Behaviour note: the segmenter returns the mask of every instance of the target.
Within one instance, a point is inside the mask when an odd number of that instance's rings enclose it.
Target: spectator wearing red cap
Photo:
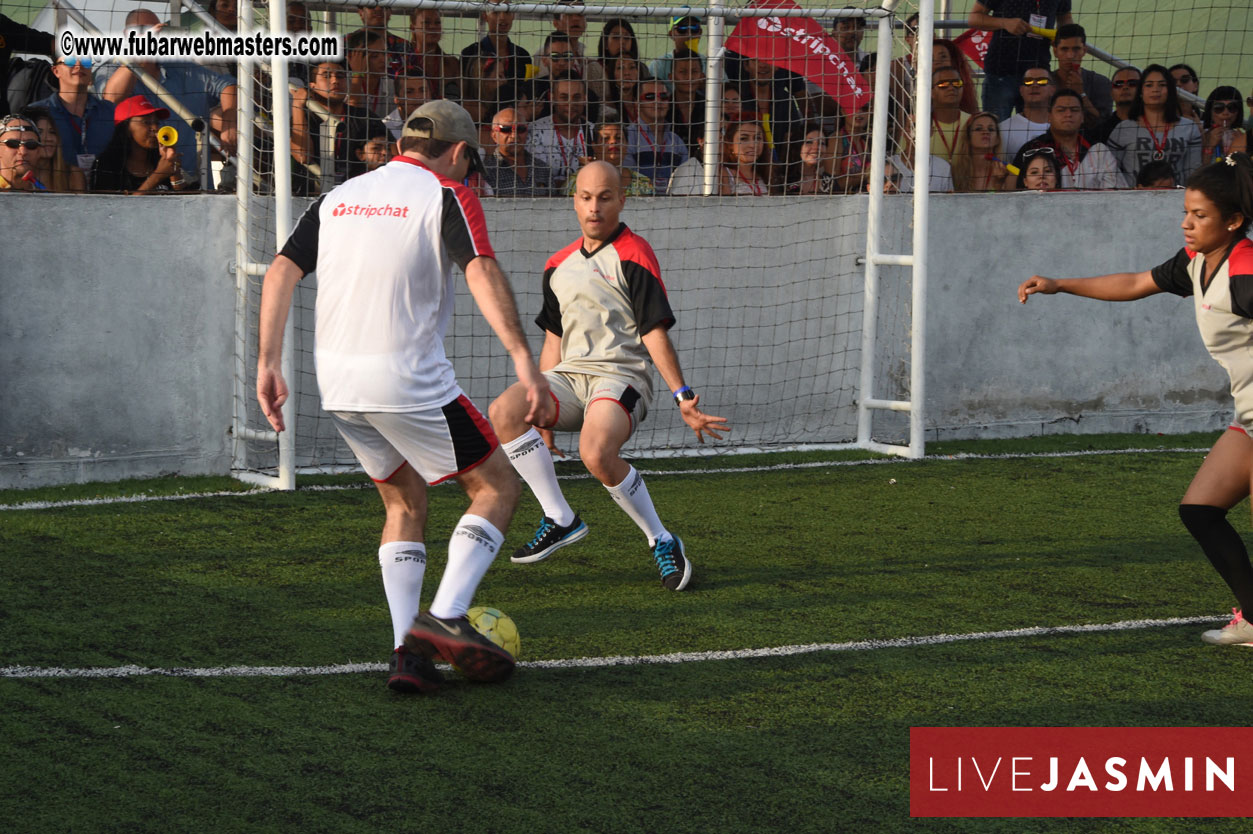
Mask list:
[[[137,194],[180,190],[188,186],[182,175],[181,159],[175,147],[161,147],[157,136],[162,121],[170,118],[169,110],[153,106],[142,94],[126,99],[117,105],[114,113],[115,127],[112,139],[96,160],[92,173],[91,184],[92,191],[121,192]]]
[[[233,154],[237,135],[237,86],[233,76],[222,75],[190,61],[139,62],[141,68],[156,79],[192,116],[205,121],[212,132],[217,135],[226,153]],[[144,85],[130,67],[111,60],[96,68],[94,83],[99,94],[116,105],[128,98],[141,93],[155,106],[161,99]],[[178,150],[190,181],[198,180],[199,163],[196,134],[186,120],[175,114],[169,120],[179,133]],[[165,26],[151,10],[137,9],[127,15],[125,24],[127,28],[159,33]]]

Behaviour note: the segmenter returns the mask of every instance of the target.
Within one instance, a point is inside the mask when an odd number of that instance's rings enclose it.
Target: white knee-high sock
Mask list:
[[[567,526],[573,521],[575,514],[561,492],[551,455],[537,430],[532,427],[524,434],[509,443],[502,444],[511,464],[527,484],[541,505],[545,515],[561,526]]]
[[[503,534],[487,520],[479,516],[466,514],[462,516],[452,535],[449,544],[447,565],[434,599],[428,610],[431,615],[440,618],[452,618],[464,616],[482,578],[499,551],[504,539]]]
[[[659,518],[643,480],[632,465],[625,479],[619,485],[606,487],[611,496],[644,533],[648,538],[650,546],[656,545],[657,540],[672,537]]]
[[[394,541],[382,545],[379,550],[379,560],[385,592],[392,620],[394,635],[394,646],[401,646],[405,635],[419,611],[420,597],[426,564],[426,551],[422,542]]]

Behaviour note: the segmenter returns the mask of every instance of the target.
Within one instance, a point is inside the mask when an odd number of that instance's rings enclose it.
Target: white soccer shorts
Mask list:
[[[407,461],[427,483],[434,484],[460,475],[485,461],[499,444],[489,422],[463,393],[441,408],[410,412],[330,412],[335,425],[369,476],[378,483],[388,481]]]

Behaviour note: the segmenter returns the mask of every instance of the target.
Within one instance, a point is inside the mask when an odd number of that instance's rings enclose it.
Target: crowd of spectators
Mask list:
[[[814,83],[763,61],[728,53],[724,66],[718,172],[705,176],[706,62],[701,50],[702,22],[693,16],[671,18],[665,52],[646,62],[630,20],[605,20],[591,47],[583,44],[589,25],[578,0],[566,0],[534,56],[511,39],[515,15],[496,0],[478,16],[480,38],[455,55],[443,49],[443,16],[430,8],[409,13],[406,38],[395,34],[390,8],[360,7],[360,28],[346,34],[344,59],[291,65],[291,158],[295,193],[308,196],[386,163],[408,113],[435,97],[459,101],[479,124],[485,170],[468,183],[483,196],[532,197],[568,195],[580,166],[599,159],[619,167],[629,195],[701,195],[709,179],[718,195],[848,194],[879,187],[892,192],[913,190],[917,14],[905,21],[906,54],[894,60],[886,84],[875,83],[875,56],[863,51],[864,18],[840,18],[830,34],[877,93],[889,95],[890,136],[884,183],[870,183],[870,106],[846,113]],[[1178,186],[1201,164],[1248,148],[1243,99],[1235,86],[1216,84],[1200,106],[1179,93],[1201,96],[1201,80],[1189,64],[1124,67],[1107,76],[1082,65],[1087,51],[1085,30],[1072,19],[1070,0],[975,0],[969,25],[992,31],[980,91],[972,63],[952,40],[936,38],[931,86],[930,190],[965,192]],[[11,41],[51,53],[56,91],[6,122],[0,158],[0,190],[161,192],[210,189],[200,145],[211,136],[216,160],[235,153],[237,85],[232,66],[174,62],[127,64],[56,56],[54,44],[0,16]],[[159,32],[164,26],[153,12],[139,8],[126,18],[126,27]],[[237,28],[234,2],[218,0],[208,8],[220,27]],[[292,33],[311,30],[307,7],[291,1],[287,27]],[[158,126],[175,126],[178,141],[170,148],[157,140]],[[149,76],[178,101],[167,108],[147,83]],[[257,101],[262,112],[273,111],[268,91]],[[267,67],[255,69],[264,91]],[[1051,40],[1032,29],[1056,29]]]

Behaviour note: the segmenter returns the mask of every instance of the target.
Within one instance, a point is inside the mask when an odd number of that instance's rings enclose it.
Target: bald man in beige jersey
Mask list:
[[[698,397],[686,383],[667,330],[676,322],[661,281],[658,262],[649,244],[618,220],[625,201],[618,170],[604,162],[592,162],[579,171],[573,203],[583,236],[550,258],[544,272],[543,307],[535,322],[546,332],[539,365],[547,378],[558,409],[554,423],[536,426],[526,421],[525,389],[515,383],[493,403],[488,413],[510,461],[539,500],[545,515],[533,539],[514,553],[512,562],[539,562],[557,549],[582,539],[589,530],[562,496],[548,448],[556,450],[552,431],[580,431],[580,459],[648,538],[663,587],[675,591],[686,588],[693,573],[682,542],[662,525],[640,475],[619,453],[647,412],[652,398],[650,360],[669,387],[685,421],[703,444],[705,434],[718,440],[729,428],[725,419],[701,412]]]

